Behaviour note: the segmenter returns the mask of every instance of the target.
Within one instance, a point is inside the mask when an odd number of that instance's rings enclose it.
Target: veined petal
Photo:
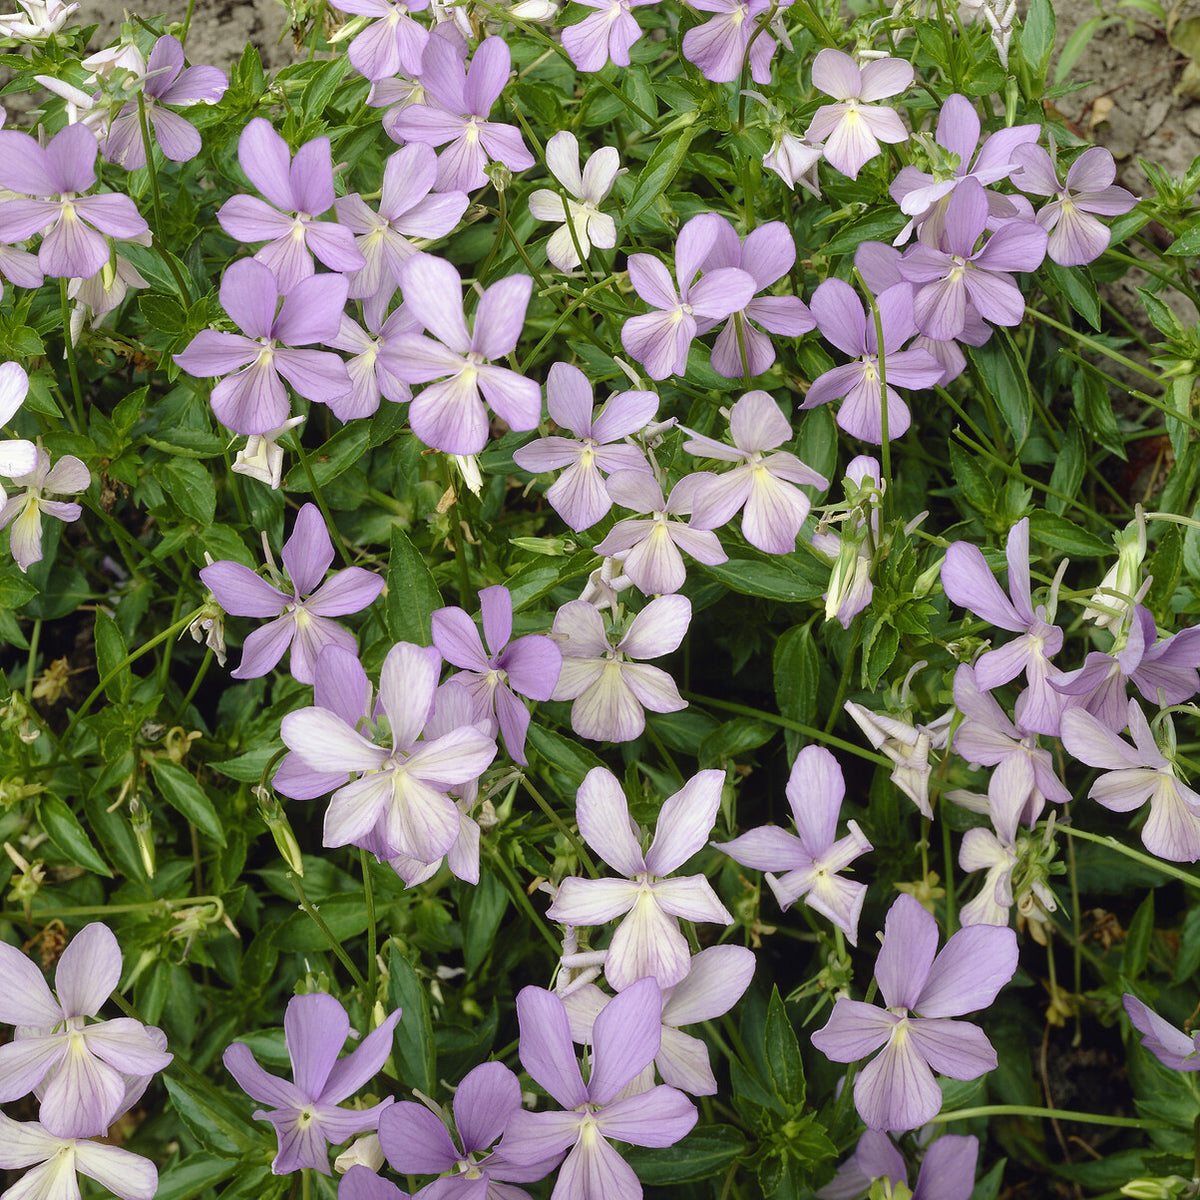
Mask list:
[[[597,1017],[592,1028],[593,1067],[588,1083],[588,1101],[595,1105],[609,1105],[620,1091],[654,1059],[660,1049],[662,997],[658,984],[651,978],[640,978],[611,1000]]]
[[[724,907],[704,876],[697,875],[680,878],[660,879],[651,884],[656,903],[668,914],[698,922],[733,923],[733,918]]]
[[[862,1002],[841,998],[836,1001],[827,1024],[812,1036],[813,1045],[831,1061],[850,1063],[866,1057],[889,1041],[900,1019],[890,1012]]]
[[[665,988],[677,983],[687,974],[690,958],[687,940],[679,929],[678,920],[663,911],[649,885],[642,885],[638,890],[634,904],[613,935],[605,965],[605,977],[614,989],[621,991],[642,978],[652,976],[659,986]]]
[[[897,1027],[881,1054],[865,1067],[854,1082],[855,1107],[870,1129],[898,1132],[918,1128],[932,1119],[942,1107],[942,1095],[929,1066],[922,1057],[911,1035],[911,1026],[905,1023]]]
[[[944,1019],[918,1019],[911,1019],[907,1026],[907,1032],[917,1051],[935,1071],[953,1078],[965,1080],[973,1079],[997,1066],[996,1053],[981,1029],[967,1022]],[[962,932],[996,932],[996,927],[976,926]],[[1013,932],[1006,929],[998,932]]]
[[[605,768],[597,767],[588,772],[577,794],[576,817],[580,833],[601,859],[621,874],[630,878],[648,869],[630,817],[624,793],[617,778]]]
[[[685,1136],[696,1124],[698,1114],[695,1105],[675,1087],[659,1085],[646,1092],[620,1099],[608,1105],[596,1118],[597,1125],[605,1136],[634,1145],[654,1147],[666,1147],[674,1144]]]
[[[517,1010],[520,1032],[520,1060],[528,1074],[564,1107],[574,1108],[586,1102],[588,1097],[583,1082],[571,1037],[567,1015],[561,999],[547,990],[535,987],[525,987],[517,995]]]
[[[288,714],[282,720],[281,735],[286,745],[311,769],[321,771],[337,769],[353,772],[379,770],[389,756],[388,750],[370,743],[333,712],[311,706]]]
[[[601,926],[628,912],[638,900],[642,893],[641,885],[627,880],[615,879],[588,880],[569,876],[561,882],[554,902],[546,912],[550,919],[572,926]]]
[[[725,776],[723,770],[702,770],[665,802],[660,812],[654,840],[645,857],[645,869],[655,876],[665,876],[677,870],[704,846],[715,822]]]

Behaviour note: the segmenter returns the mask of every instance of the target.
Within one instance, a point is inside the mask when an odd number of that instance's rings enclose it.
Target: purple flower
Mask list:
[[[756,328],[752,321],[772,333],[796,338],[814,328],[815,320],[799,297],[768,295],[752,299],[745,307],[730,316],[714,343],[711,358],[713,369],[723,377],[756,376],[765,373],[775,361],[775,351],[770,339]],[[764,291],[787,273],[795,263],[795,241],[783,222],[770,222],[755,229],[741,242],[730,222],[720,217],[723,227],[704,264],[706,270],[717,268],[741,268],[753,278],[758,293]],[[706,333],[715,323],[708,320],[698,323],[698,333]]]
[[[818,1200],[856,1200],[867,1195],[872,1183],[878,1180],[888,1180],[887,1194],[911,1196],[911,1200],[968,1200],[974,1189],[979,1143],[974,1136],[944,1135],[926,1149],[914,1190],[900,1192],[896,1185],[907,1189],[908,1170],[903,1157],[889,1137],[879,1131],[867,1130],[860,1138],[854,1155],[843,1164],[834,1180],[816,1193]]]
[[[1131,672],[1130,678],[1148,701],[1157,703],[1160,691],[1166,706],[1187,702],[1200,688],[1200,677],[1196,669],[1200,664],[1200,626],[1193,626],[1159,641],[1154,641],[1157,632],[1153,616],[1144,606],[1137,605],[1134,612],[1133,622],[1141,625],[1141,638],[1145,649],[1139,662]]]
[[[560,1171],[550,1200],[640,1200],[643,1189],[631,1168],[609,1142],[610,1138],[637,1146],[670,1147],[690,1131],[698,1119],[695,1106],[679,1090],[662,1084],[643,1093],[618,1099],[619,1093],[659,1052],[662,1002],[658,985],[651,979],[639,980],[614,999],[596,1019],[593,1031],[591,1074],[585,1086],[572,1042],[568,1017],[561,998],[543,989],[527,986],[517,995],[521,1061],[527,1072],[567,1111],[531,1113],[520,1109],[511,1115],[500,1150],[516,1165],[547,1161],[570,1149]]]
[[[790,554],[812,504],[799,487],[827,488],[830,482],[786,450],[767,454],[793,437],[792,425],[768,393],[754,390],[739,398],[729,416],[733,447],[685,429],[691,435],[682,447],[691,454],[739,464],[722,475],[704,475],[702,483],[693,486],[691,524],[698,529],[716,529],[726,524],[743,507],[742,531],[748,543],[767,553]]]
[[[912,307],[916,324],[922,335],[942,342],[959,337],[966,327],[968,302],[979,315],[997,325],[1017,326],[1024,317],[1025,300],[1010,272],[1036,270],[1046,253],[1045,231],[1038,225],[1016,220],[1005,222],[977,252],[975,246],[988,221],[988,200],[984,187],[974,178],[963,179],[947,200],[943,246],[926,243],[923,229],[921,242],[911,247],[898,264],[902,277],[917,286]]]
[[[342,12],[375,19],[357,34],[351,43],[348,54],[351,63],[360,73],[373,82],[390,78],[400,74],[415,76],[421,73],[424,51],[429,39],[429,30],[407,14],[428,8],[431,0],[405,0],[400,5],[383,0],[331,0],[334,8]]]
[[[217,215],[221,227],[230,237],[246,243],[268,241],[253,258],[271,269],[281,293],[290,293],[298,283],[314,274],[313,254],[334,272],[358,271],[366,265],[349,228],[315,219],[335,205],[330,139],[321,136],[303,144],[292,159],[287,144],[265,118],[257,117],[247,124],[238,140],[238,160],[245,174],[270,203],[249,195],[234,195],[222,205]]]
[[[714,82],[731,82],[739,78],[747,48],[750,48],[750,72],[753,80],[762,86],[771,82],[770,61],[777,46],[776,40],[767,29],[754,36],[759,27],[759,19],[771,6],[771,0],[690,0],[691,7],[698,10],[718,14],[699,26],[690,29],[685,33],[682,44],[682,53],[687,60],[697,67],[705,79]]]
[[[348,274],[349,298],[364,298],[367,322],[383,320],[388,303],[399,284],[404,264],[418,251],[411,238],[441,238],[455,229],[470,201],[463,190],[431,194],[437,171],[437,158],[431,147],[415,141],[390,155],[385,165],[378,212],[371,209],[357,193],[334,200],[339,222],[355,234],[355,243],[366,265]]]
[[[1037,224],[1049,232],[1048,254],[1053,261],[1064,266],[1077,266],[1092,262],[1107,249],[1110,239],[1109,229],[1095,216],[1116,216],[1131,211],[1139,199],[1124,188],[1114,185],[1115,166],[1112,154],[1102,147],[1092,147],[1083,152],[1068,169],[1065,185],[1060,184],[1049,156],[1040,146],[1028,145],[1021,148],[1013,155],[1021,169],[1013,177],[1013,182],[1025,193],[1057,197],[1037,211]]]
[[[90,473],[82,461],[71,455],[63,455],[51,468],[49,453],[35,446],[36,463],[32,471],[11,477],[12,482],[24,490],[9,497],[0,509],[0,531],[11,524],[10,547],[14,558],[22,572],[43,558],[41,521],[42,513],[67,523],[78,520],[83,511],[78,503],[44,499],[45,494],[71,494],[85,491],[91,483]],[[17,459],[24,460],[28,455],[22,446]]]
[[[503,586],[492,586],[479,592],[483,627],[490,655],[485,652],[474,622],[462,608],[445,607],[432,614],[433,643],[446,661],[463,669],[453,677],[466,687],[474,706],[473,721],[497,722],[511,759],[525,766],[524,744],[530,717],[528,709],[517,698],[514,691],[538,701],[550,700],[558,680],[562,658],[558,645],[546,635],[529,635],[512,641],[512,594]]]
[[[643,853],[620,782],[606,769],[597,767],[589,772],[578,792],[576,815],[581,836],[607,864],[624,876],[625,880],[564,878],[547,916],[570,926],[599,926],[624,916],[613,935],[606,957],[605,975],[614,990],[622,991],[641,978],[651,975],[662,988],[679,983],[690,969],[688,941],[679,928],[679,918],[729,925],[733,920],[703,875],[666,879],[704,847],[719,808],[724,775],[720,770],[701,771],[663,804],[651,848]]]
[[[200,576],[227,614],[274,619],[249,635],[245,643],[242,661],[231,677],[241,679],[258,678],[272,669],[291,646],[290,668],[294,678],[303,683],[312,684],[318,655],[323,647],[333,643],[353,652],[358,646],[353,636],[329,618],[358,612],[372,604],[383,589],[382,577],[358,567],[346,568],[322,583],[334,557],[334,549],[318,507],[308,502],[300,510],[290,537],[283,547],[282,560],[294,592],[288,594],[239,563],[226,560],[213,563],[201,570]]]
[[[460,836],[460,813],[446,792],[481,775],[497,753],[495,741],[470,725],[429,741],[419,740],[433,713],[441,657],[435,651],[404,642],[392,647],[382,667],[379,699],[390,726],[392,745],[389,749],[368,740],[337,712],[313,706],[285,715],[280,732],[285,743],[311,771],[323,773],[339,770],[357,777],[334,793],[324,823],[324,844],[329,847],[360,843],[369,836],[384,856],[402,854],[426,864],[441,859]]]
[[[731,1009],[749,986],[755,967],[754,953],[744,947],[732,945],[711,946],[692,957],[687,974],[679,983],[662,989],[661,1042],[659,1051],[630,1090],[642,1092],[652,1086],[656,1068],[664,1083],[694,1095],[715,1095],[719,1089],[711,1068],[707,1045],[700,1039],[681,1032],[683,1026],[716,1019]],[[591,983],[560,993],[570,1020],[572,1038],[576,1043],[590,1045],[595,1020],[612,999]]]
[[[838,278],[829,278],[819,285],[811,298],[811,311],[823,336],[839,349],[859,361],[831,369],[812,382],[801,408],[806,410],[842,397],[836,424],[853,436],[878,445],[883,442],[883,395],[880,382],[881,360],[887,386],[886,397],[889,441],[900,437],[910,426],[910,410],[894,387],[919,388],[933,386],[942,378],[942,368],[926,349],[899,349],[915,332],[912,287],[904,282],[885,289],[876,299],[884,339],[881,353],[873,313],[864,307],[853,287]]]
[[[623,555],[623,573],[646,595],[667,594],[678,591],[685,581],[686,570],[681,551],[708,565],[723,563],[727,558],[715,533],[668,519],[691,512],[691,498],[698,476],[688,477],[676,484],[669,498],[664,499],[661,487],[650,472],[638,471],[615,471],[606,484],[615,503],[634,512],[650,513],[650,519],[633,518],[620,521],[595,548],[596,553],[604,556]]]
[[[557,1155],[550,1155],[545,1161],[517,1166],[507,1160],[503,1149],[488,1149],[504,1133],[513,1115],[521,1110],[521,1090],[517,1076],[501,1063],[492,1061],[477,1066],[464,1077],[454,1093],[453,1116],[459,1145],[452,1139],[440,1117],[422,1104],[403,1102],[390,1106],[379,1120],[379,1141],[390,1166],[400,1174],[443,1176],[420,1192],[424,1200],[483,1200],[487,1197],[510,1200],[527,1195],[518,1188],[492,1188],[493,1181],[502,1183],[540,1180],[556,1165]]]
[[[328,351],[297,349],[293,347],[328,342],[338,335],[347,294],[347,281],[339,275],[312,276],[297,283],[279,306],[280,290],[270,269],[250,258],[234,262],[226,271],[220,287],[220,303],[241,331],[241,335],[203,329],[174,360],[182,369],[195,376],[224,376],[212,390],[211,403],[218,420],[235,432],[248,435],[265,433],[284,424],[291,413],[283,378],[304,398],[326,404],[345,396],[352,386],[343,360]]]
[[[647,391],[626,391],[613,395],[593,418],[593,392],[590,384],[581,369],[559,361],[550,367],[546,387],[547,405],[550,417],[559,426],[575,435],[574,439],[558,436],[542,437],[515,451],[512,458],[519,466],[533,474],[567,468],[546,493],[547,500],[569,526],[577,532],[588,528],[607,514],[613,504],[600,472],[639,471],[647,473],[651,470],[642,451],[634,445],[612,443],[640,432],[654,416],[658,405],[657,394]]]
[[[520,337],[532,289],[530,276],[511,275],[489,286],[480,298],[470,333],[463,314],[462,283],[457,270],[447,261],[428,254],[417,254],[404,265],[402,277],[406,308],[433,338],[409,332],[391,340],[381,353],[383,364],[398,378],[410,384],[437,381],[417,394],[409,407],[411,430],[430,448],[461,455],[480,453],[487,443],[488,421],[484,400],[516,431],[536,428],[541,412],[541,390],[536,382],[489,361],[512,354]]]
[[[345,364],[351,383],[351,389],[346,395],[329,402],[329,407],[340,420],[345,421],[371,415],[377,411],[382,396],[395,404],[410,401],[412,393],[407,383],[396,377],[381,354],[390,341],[417,329],[417,322],[405,306],[398,307],[380,323],[375,318],[379,312],[367,303],[364,313],[367,331],[343,312],[338,335],[328,340],[327,345],[353,355]]]
[[[964,180],[972,179],[985,186],[1002,181],[1017,167],[1015,152],[1018,147],[1035,142],[1040,133],[1041,125],[1031,124],[1003,128],[991,134],[979,145],[981,123],[975,107],[966,97],[955,94],[947,98],[940,111],[935,134],[936,147],[945,152],[942,162],[935,162],[932,175],[911,166],[903,167],[890,187],[890,194],[911,221],[895,243],[902,244],[915,226],[929,234],[926,240],[932,245],[941,245],[948,199]],[[990,217],[994,220],[1018,215],[1010,197],[989,190],[985,193]]]
[[[565,604],[557,612],[552,633],[559,638],[563,656],[562,669],[553,699],[574,701],[571,713],[572,728],[579,736],[616,742],[631,741],[644,731],[644,708],[657,712],[674,712],[686,707],[669,673],[635,660],[659,657],[677,649],[691,621],[691,603],[685,596],[669,595],[655,599],[636,615],[615,647],[610,640],[599,611],[583,599]]]
[[[0,1168],[10,1171],[33,1167],[3,1194],[11,1200],[78,1200],[80,1193],[76,1172],[94,1180],[122,1200],[153,1200],[158,1188],[158,1172],[152,1162],[117,1146],[75,1137],[58,1137],[36,1122],[15,1122],[0,1113]]]
[[[901,894],[890,908],[874,974],[886,1008],[844,998],[837,1000],[827,1025],[811,1037],[814,1046],[832,1061],[850,1063],[883,1050],[859,1072],[854,1082],[854,1101],[859,1114],[870,1129],[888,1131],[914,1130],[932,1119],[942,1106],[942,1094],[933,1072],[964,1080],[974,1079],[998,1065],[994,1049],[979,1027],[950,1019],[988,1006],[1016,971],[1018,957],[1016,938],[1012,929],[981,925],[959,930],[937,954],[937,922],[912,895]]]
[[[640,298],[657,311],[627,319],[622,329],[622,343],[626,351],[646,368],[647,375],[656,380],[686,373],[688,348],[699,331],[697,317],[715,322],[747,307],[758,288],[753,276],[738,267],[718,267],[697,277],[727,223],[719,214],[705,213],[692,218],[682,227],[676,244],[675,269],[678,290],[665,266],[649,254],[633,254],[628,259],[629,278]]]
[[[368,1109],[347,1109],[338,1106],[378,1073],[391,1052],[393,1031],[402,1013],[395,1009],[343,1059],[337,1057],[350,1031],[349,1019],[341,1003],[330,995],[315,993],[292,997],[285,1011],[284,1025],[294,1083],[269,1074],[256,1062],[248,1046],[236,1041],[224,1051],[223,1062],[245,1093],[258,1102],[271,1107],[254,1112],[254,1119],[270,1121],[278,1135],[278,1151],[271,1168],[277,1176],[307,1167],[329,1176],[328,1145],[339,1145],[355,1133],[376,1129],[381,1113],[393,1102],[389,1099]]]
[[[824,142],[824,157],[838,170],[852,179],[856,178],[861,167],[880,152],[879,142],[900,143],[908,140],[909,134],[898,114],[890,108],[872,102],[902,93],[913,83],[914,72],[910,63],[899,59],[883,58],[869,62],[860,69],[849,54],[827,47],[819,52],[812,66],[812,85],[841,103],[819,107],[806,132],[806,139],[811,142]]]
[[[55,1138],[89,1137],[105,1133],[124,1107],[129,1090],[129,1077],[147,1077],[165,1068],[174,1056],[164,1052],[160,1032],[127,1017],[87,1024],[117,987],[123,965],[116,937],[103,924],[91,923],[74,936],[59,960],[55,976],[57,998],[52,995],[40,971],[21,951],[0,942],[0,1021],[19,1027],[16,1039],[0,1047],[0,1104],[21,1098],[36,1088],[40,1091],[42,1126]]]
[[[1166,1021],[1133,995],[1126,993],[1122,998],[1124,1007],[1133,1027],[1143,1034],[1142,1046],[1170,1069],[1186,1072],[1200,1071],[1200,1031],[1190,1037]]]
[[[581,6],[600,10],[582,21],[562,29],[562,43],[578,70],[584,72],[599,72],[610,61],[617,66],[626,67],[630,65],[630,48],[639,40],[642,30],[630,9],[650,3],[654,0],[579,0]]]
[[[846,788],[841,769],[833,755],[823,747],[809,746],[801,750],[790,773],[786,794],[799,837],[771,825],[755,829],[717,846],[741,865],[770,872],[785,871],[780,879],[769,872],[765,878],[784,912],[798,899],[805,898],[805,903],[845,932],[852,946],[857,944],[857,927],[868,885],[840,878],[838,873],[872,847],[855,821],[848,821],[848,834],[838,841],[835,832]]]
[[[17,362],[6,362],[0,365],[0,427],[4,427],[21,407],[28,393],[29,384],[28,375]],[[17,478],[28,475],[38,468],[38,447],[32,442],[22,439],[11,439],[0,444],[0,478]]]
[[[8,130],[0,131],[0,186],[29,197],[0,200],[0,218],[4,242],[20,242],[46,229],[38,254],[39,265],[46,276],[64,278],[91,278],[110,258],[109,238],[138,239],[150,231],[130,197],[121,194],[79,195],[95,185],[96,135],[84,124],[73,124],[61,129],[43,149],[29,134]]]
[[[199,132],[187,121],[163,105],[187,106],[199,103],[212,104],[220,100],[228,88],[228,77],[215,66],[184,67],[184,48],[174,36],[166,35],[156,41],[149,57],[142,91],[145,113],[165,158],[178,163],[188,162],[201,152],[202,142]],[[143,141],[137,103],[131,102],[125,106],[109,126],[100,144],[101,152],[106,160],[132,171],[146,166],[146,147]]]
[[[436,147],[451,143],[439,156],[436,190],[469,192],[488,185],[487,161],[498,160],[515,173],[535,164],[516,126],[489,121],[489,115],[506,84],[511,70],[511,53],[501,37],[484,38],[476,50],[468,70],[447,38],[431,37],[425,50],[421,78],[429,104],[410,103],[387,124],[387,132],[396,140],[421,142]]]
[[[1092,785],[1088,796],[1113,812],[1130,812],[1150,802],[1150,813],[1141,831],[1142,841],[1150,852],[1170,861],[1193,862],[1200,860],[1200,796],[1176,777],[1173,763],[1163,754],[1137,701],[1130,699],[1127,712],[1133,747],[1088,712],[1073,707],[1062,714],[1061,738],[1066,751],[1081,762],[1105,772]],[[1174,734],[1167,717],[1169,744],[1174,745]]]
[[[1006,545],[1010,598],[1000,588],[977,545],[956,541],[947,551],[941,574],[945,596],[993,625],[1021,635],[1000,649],[987,651],[975,662],[975,681],[980,689],[990,691],[1025,672],[1028,686],[1017,702],[1016,724],[1029,731],[1057,736],[1064,700],[1049,684],[1060,674],[1049,661],[1062,647],[1063,631],[1052,623],[1057,587],[1052,588],[1049,614],[1045,605],[1032,606],[1028,518],[1024,518],[1011,528]]]

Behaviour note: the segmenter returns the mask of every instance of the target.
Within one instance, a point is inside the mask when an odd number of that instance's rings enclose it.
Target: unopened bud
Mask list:
[[[365,1166],[373,1172],[378,1172],[384,1165],[384,1157],[380,1144],[378,1134],[370,1134],[356,1140],[334,1160],[334,1169],[339,1174],[344,1174],[353,1166]]]
[[[296,838],[278,800],[267,787],[259,785],[251,789],[259,803],[259,812],[267,826],[284,861],[296,875],[303,877],[304,871],[302,854]]]
[[[132,796],[129,801],[129,817],[144,869],[149,878],[153,878],[156,870],[155,849],[150,814],[137,796]]]

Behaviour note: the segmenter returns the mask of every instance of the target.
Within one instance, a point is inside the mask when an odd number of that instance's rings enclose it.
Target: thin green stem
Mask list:
[[[292,872],[288,872],[287,876],[296,892],[301,907],[323,933],[333,953],[346,969],[358,989],[363,992],[365,998],[369,998],[364,978],[315,906],[308,900],[299,877]]]
[[[187,692],[176,709],[173,719],[171,724],[178,724],[185,713],[188,706],[199,689],[214,658],[214,654],[211,647],[207,647],[203,661],[192,680]]]
[[[1133,860],[1194,887],[1200,888],[1200,878],[1171,864],[1142,853],[1124,845],[1115,837],[1099,835],[1070,826],[1057,826],[1073,838],[1080,838],[1108,848]]]
[[[1111,359],[1149,380],[1160,383],[1160,374],[1123,355],[1093,338],[1052,317],[1026,305],[1025,314],[1066,334],[1095,352]]]
[[[83,433],[88,427],[82,389],[79,376],[74,341],[71,333],[70,304],[67,292],[67,278],[60,278],[60,306],[63,331],[67,354],[68,367],[77,419],[79,432]]]
[[[32,703],[32,694],[36,670],[37,655],[43,621],[38,617],[34,622],[29,641],[29,650],[24,688],[24,694],[27,702]]]
[[[311,462],[311,457],[304,447],[299,437],[295,437],[295,446],[314,498],[344,562],[348,566],[353,566],[353,560],[340,533],[319,487]]]
[[[572,846],[588,874],[593,879],[598,877],[598,873],[581,839],[554,809],[533,784],[527,773],[522,773],[521,781],[525,789],[554,826],[567,840]]]
[[[930,1120],[936,1124],[994,1116],[1026,1116],[1044,1119],[1067,1120],[1084,1123],[1142,1129],[1170,1129],[1175,1128],[1164,1122],[1143,1118],[1127,1118],[1065,1110],[1051,1109],[1020,1105],[987,1105],[940,1113]]]
[[[532,905],[527,894],[510,866],[503,858],[491,842],[485,840],[484,844],[488,850],[491,860],[498,868],[504,877],[510,892],[517,905],[536,926],[556,957],[562,954],[562,947],[560,941],[549,928],[542,917]]]
[[[139,91],[137,95],[137,104],[140,132],[145,152],[146,166],[151,183],[152,203],[156,233],[161,233],[163,228],[161,195],[155,166],[153,146],[151,140],[143,93]]]
[[[362,874],[367,915],[368,961],[368,980],[366,996],[367,1003],[373,1003],[377,993],[378,974],[377,953],[377,936],[375,906],[372,882],[370,872],[370,861],[367,851],[359,847],[359,857]]]

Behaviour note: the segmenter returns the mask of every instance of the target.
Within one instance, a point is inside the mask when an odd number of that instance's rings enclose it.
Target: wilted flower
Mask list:
[[[296,416],[283,423],[280,427],[263,433],[248,436],[245,446],[238,451],[232,466],[233,471],[259,480],[274,490],[279,488],[281,482],[284,450],[278,443],[278,438],[291,429],[303,423],[305,416]]]
[[[567,193],[567,198],[549,189],[538,189],[529,195],[530,214],[540,221],[561,222],[563,226],[550,236],[546,247],[548,260],[561,271],[569,271],[581,264],[575,245],[586,259],[592,246],[608,250],[616,245],[616,225],[613,217],[598,210],[621,172],[618,152],[615,147],[604,146],[591,155],[581,173],[579,163],[579,144],[575,134],[564,130],[553,135],[546,144],[546,164],[551,173]]]

